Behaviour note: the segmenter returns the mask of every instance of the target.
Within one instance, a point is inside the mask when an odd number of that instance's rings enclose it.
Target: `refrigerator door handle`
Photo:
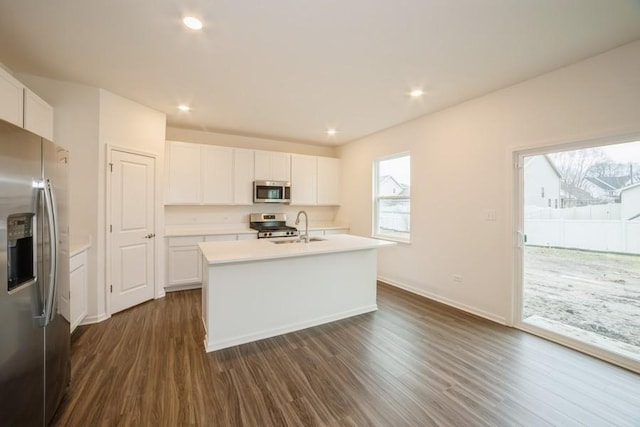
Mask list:
[[[56,216],[57,214],[55,203],[55,199],[52,184],[49,179],[45,179],[43,183],[43,188],[45,203],[45,207],[47,211],[49,234],[49,254],[50,258],[49,287],[46,292],[46,296],[44,318],[44,326],[51,322],[55,314],[53,311],[56,295],[57,283],[57,274],[58,262],[57,258],[58,252],[58,233]]]

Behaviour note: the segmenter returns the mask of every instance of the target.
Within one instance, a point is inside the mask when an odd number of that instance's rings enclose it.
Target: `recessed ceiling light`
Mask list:
[[[326,131],[326,132],[328,136],[335,136],[337,132],[336,129],[331,128]]]
[[[194,17],[187,17],[183,18],[183,21],[184,25],[191,29],[196,30],[201,30],[203,26],[202,22],[198,19]]]
[[[424,91],[421,89],[413,89],[412,91],[411,89],[410,95],[411,97],[416,98],[420,97],[424,95]]]
[[[191,107],[190,107],[187,105],[179,105],[177,108],[181,111],[186,112],[191,111]]]

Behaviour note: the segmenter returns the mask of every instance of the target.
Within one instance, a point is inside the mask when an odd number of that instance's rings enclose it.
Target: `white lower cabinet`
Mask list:
[[[203,237],[199,236],[193,237],[173,237],[168,239],[167,258],[167,282],[165,288],[166,291],[185,289],[202,283],[202,263],[201,254],[198,243],[203,241]]]
[[[167,292],[200,287],[202,283],[202,255],[198,243],[212,241],[226,241],[246,238],[243,236],[252,236],[256,239],[256,233],[238,235],[233,234],[198,236],[172,237],[168,238],[167,247],[167,277],[165,288]]]
[[[88,285],[87,262],[87,256],[86,249],[70,257],[70,282],[69,297],[70,327],[71,333],[82,322],[87,315],[88,303],[87,289]]]
[[[169,237],[167,243],[167,249],[166,253],[167,259],[167,278],[164,290],[168,292],[195,288],[202,286],[202,255],[198,243],[203,242],[257,239],[257,233],[251,232],[252,233],[232,234],[222,234],[199,236]],[[348,234],[349,228],[342,229],[314,230],[309,232],[310,236],[321,236],[331,234]]]

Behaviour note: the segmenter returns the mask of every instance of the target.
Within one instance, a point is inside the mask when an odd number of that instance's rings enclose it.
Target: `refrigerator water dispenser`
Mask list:
[[[8,291],[12,291],[22,285],[35,279],[34,257],[35,245],[33,231],[33,220],[35,215],[32,213],[11,214],[7,219],[7,241]]]

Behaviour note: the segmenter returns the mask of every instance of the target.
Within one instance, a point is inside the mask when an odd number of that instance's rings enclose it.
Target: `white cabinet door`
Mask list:
[[[291,162],[291,205],[317,205],[317,157],[313,156],[296,155],[292,155]]]
[[[236,205],[252,205],[253,203],[254,160],[254,151],[252,150],[234,149],[233,194],[233,203]]]
[[[286,153],[271,153],[272,175],[272,179],[276,181],[291,181],[291,155]]]
[[[69,299],[70,307],[70,327],[71,333],[82,321],[86,317],[88,310],[87,282],[88,280],[86,251],[83,251],[70,258],[70,295]]]
[[[53,141],[53,108],[33,92],[27,88],[24,89],[24,128],[32,132],[49,140]]]
[[[291,178],[291,155],[287,153],[272,152],[264,151],[256,151],[254,156],[255,160],[254,175],[256,180],[289,181]]]
[[[201,284],[202,280],[202,255],[197,243],[202,242],[203,238],[200,236],[192,237],[174,237],[168,239],[167,262],[167,283],[164,289],[171,290],[170,287],[181,287],[185,285]]]
[[[271,180],[271,153],[263,151],[255,151],[254,156],[254,174],[255,180]]]
[[[341,172],[339,159],[323,157],[317,157],[317,205],[340,205],[340,182]]]
[[[0,67],[0,119],[7,121],[23,128],[24,122],[23,118],[24,116],[24,85]]]
[[[201,200],[201,155],[200,145],[194,144],[175,142],[167,142],[167,174],[167,182],[166,189],[165,204],[200,204]]]
[[[229,205],[233,204],[233,149],[225,147],[211,146],[201,146],[201,156],[202,162],[201,166],[203,195],[202,204],[212,204]]]

